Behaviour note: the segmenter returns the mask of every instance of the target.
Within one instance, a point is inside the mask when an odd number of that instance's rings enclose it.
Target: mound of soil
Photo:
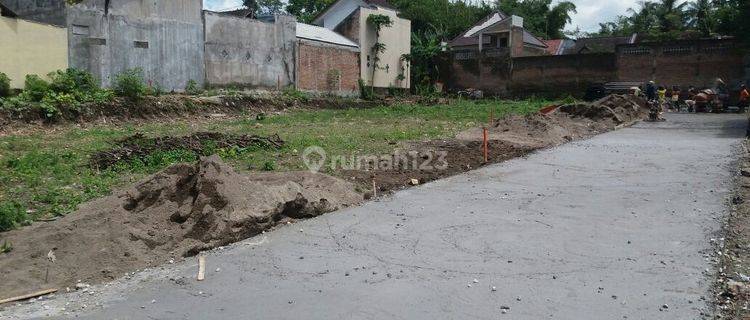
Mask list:
[[[646,114],[646,102],[633,96],[619,95],[611,95],[592,103],[580,103],[561,106],[549,114],[534,113],[525,116],[513,115],[496,121],[489,129],[488,162],[484,161],[482,141],[483,137],[483,128],[476,128],[460,133],[456,139],[415,142],[405,143],[397,153],[402,155],[417,152],[408,157],[407,166],[395,165],[393,170],[347,170],[340,172],[341,176],[351,180],[368,190],[372,189],[373,179],[379,192],[386,192],[406,188],[416,179],[420,184],[475,169],[486,165],[500,162],[525,155],[532,151],[561,144],[616,129],[619,126],[630,124],[643,118]],[[423,168],[414,167],[413,163],[436,165],[436,155],[441,152],[445,154],[443,167]]]
[[[52,223],[38,223],[26,228],[0,234],[0,242],[12,243],[13,251],[0,255],[0,291],[4,297],[31,292],[40,289],[73,287],[78,280],[90,284],[114,279],[129,272],[162,264],[170,260],[194,255],[203,250],[207,250],[249,238],[290,219],[308,218],[360,203],[363,199],[349,183],[326,175],[309,173],[271,173],[255,175],[240,175],[215,156],[201,159],[197,165],[185,164],[175,165],[142,181],[126,191],[85,205],[78,211]],[[54,264],[47,261],[50,249],[56,257]],[[49,265],[49,283],[44,282]]]
[[[489,140],[494,141],[502,141],[521,148],[543,148],[558,145],[563,143],[588,137],[605,132],[613,130],[619,126],[628,124],[642,119],[645,115],[645,101],[633,96],[625,95],[611,95],[591,103],[575,103],[561,106],[549,114],[534,113],[525,116],[513,115],[496,121],[489,129]],[[474,128],[461,133],[456,137],[461,140],[472,141],[482,140],[482,128]]]
[[[216,149],[233,147],[242,148],[254,147],[261,148],[281,148],[285,142],[277,135],[263,137],[255,135],[246,135],[236,136],[213,132],[200,132],[188,136],[178,137],[165,136],[167,137],[147,138],[140,133],[117,141],[117,148],[98,152],[91,157],[90,164],[95,169],[106,169],[120,162],[128,162],[135,159],[143,160],[148,156],[159,151],[187,150],[199,155],[204,154],[207,150],[212,152]]]

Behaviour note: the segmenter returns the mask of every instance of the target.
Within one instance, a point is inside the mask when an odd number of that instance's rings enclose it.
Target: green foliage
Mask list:
[[[41,102],[44,97],[50,90],[50,84],[37,75],[27,75],[25,79],[25,85],[23,93],[27,99],[31,102]]]
[[[497,3],[496,8],[510,15],[516,15],[524,18],[524,27],[535,35],[545,39],[555,39],[564,38],[565,36],[563,31],[566,25],[572,21],[571,15],[577,13],[575,4],[569,1],[561,1],[552,6],[552,0],[504,0]]]
[[[194,95],[200,95],[205,90],[198,85],[196,81],[191,79],[192,80],[189,80],[186,86],[185,91],[187,94]]]
[[[116,76],[113,88],[115,92],[118,96],[126,97],[133,100],[138,100],[148,93],[148,88],[144,80],[142,69],[138,68],[126,70]]]
[[[276,166],[275,162],[271,161],[266,161],[265,163],[264,161],[263,168],[262,166],[263,171],[274,171],[276,170]]]
[[[80,113],[84,104],[89,103],[104,103],[112,100],[114,96],[112,92],[100,88],[91,74],[75,69],[59,70],[48,74],[49,82],[36,75],[27,75],[25,81],[25,88],[18,96],[2,100],[2,109],[21,113],[30,110],[38,110],[45,119],[55,120],[66,111],[72,111]]]
[[[11,82],[10,78],[4,73],[0,72],[0,98],[6,97],[10,96],[11,92],[10,82]]]
[[[444,37],[440,40],[449,40],[467,29],[486,16],[491,13],[494,8],[483,1],[471,1],[431,0],[390,0],[390,3],[400,10],[400,16],[411,21],[413,32],[418,34],[430,31],[439,30]]]
[[[374,92],[373,86],[369,86],[361,79],[358,80],[358,84],[360,91],[360,98],[364,100],[368,100],[369,101],[374,100],[377,98]]]
[[[391,16],[380,14],[372,14],[367,17],[367,23],[369,24],[378,32],[383,29],[381,28],[387,27],[391,27],[393,24],[393,20],[389,17]]]
[[[13,229],[28,219],[27,215],[25,211],[20,204],[14,201],[7,201],[3,202],[0,202],[0,232],[9,230]]]
[[[293,86],[288,86],[282,90],[282,96],[288,99],[301,101],[305,102],[310,100],[310,95],[304,92],[298,90]]]
[[[316,16],[334,2],[336,0],[288,0],[287,2],[286,11],[290,14],[296,17],[300,22],[307,23],[311,23]]]
[[[628,10],[628,14],[619,16],[613,21],[600,23],[600,30],[594,35],[630,35],[636,32],[647,39],[658,40],[665,40],[681,38],[707,37],[721,35],[734,35],[750,44],[750,26],[747,22],[750,17],[750,1],[744,0],[696,0],[682,3],[675,0],[662,0],[660,1],[645,1],[640,3],[638,8],[632,8]]]

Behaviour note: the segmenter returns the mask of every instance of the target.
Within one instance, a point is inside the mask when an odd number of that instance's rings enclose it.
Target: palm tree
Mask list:
[[[690,27],[700,31],[702,36],[710,36],[714,31],[716,22],[715,11],[710,1],[711,0],[698,0],[689,3],[689,7],[686,11],[688,15],[688,24]]]

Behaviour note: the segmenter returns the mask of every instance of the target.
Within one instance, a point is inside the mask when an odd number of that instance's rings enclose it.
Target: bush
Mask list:
[[[305,102],[310,100],[310,95],[304,92],[298,90],[293,86],[289,86],[285,88],[284,88],[282,92],[282,96],[294,100],[302,101]]]
[[[25,79],[25,87],[23,93],[24,98],[29,100],[31,102],[41,102],[44,97],[50,90],[50,84],[46,81],[41,78],[37,75],[27,75]]]
[[[0,98],[10,96],[11,92],[10,82],[10,78],[4,73],[0,72]]]
[[[189,80],[186,86],[185,91],[187,94],[192,95],[199,95],[203,93],[203,89],[198,86],[197,82],[193,80]]]
[[[113,87],[114,90],[117,95],[136,100],[141,98],[148,93],[148,87],[144,81],[142,69],[138,68],[133,69],[128,69],[116,76],[115,83]]]
[[[65,93],[72,94],[80,92],[92,92],[100,89],[93,76],[89,73],[85,71],[69,68],[64,71],[60,70],[48,74],[48,77],[52,80],[49,86],[51,90],[60,93]]]
[[[36,75],[27,75],[25,81],[25,89],[18,96],[2,100],[2,109],[18,112],[24,112],[28,110],[39,110],[46,119],[55,119],[62,114],[64,110],[70,110],[81,112],[83,103],[104,103],[112,100],[114,96],[112,91],[101,89],[92,75],[84,71],[73,69],[55,71],[47,75],[51,81],[49,82]]]
[[[7,201],[3,202],[0,202],[0,232],[10,230],[15,228],[22,223],[28,219],[28,217],[26,213],[23,209],[21,205],[14,201]]]
[[[367,86],[363,80],[359,78],[358,83],[360,91],[360,97],[365,100],[375,100],[376,96],[373,87],[369,86]]]

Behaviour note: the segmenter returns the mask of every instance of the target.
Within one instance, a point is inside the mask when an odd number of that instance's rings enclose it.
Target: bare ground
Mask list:
[[[276,173],[240,175],[215,157],[204,158],[196,165],[185,164],[173,166],[138,183],[129,190],[89,203],[76,212],[52,223],[38,223],[26,228],[2,234],[2,240],[13,244],[13,250],[2,255],[0,269],[9,271],[0,274],[3,297],[26,293],[45,288],[74,288],[77,282],[98,283],[115,279],[129,272],[163,264],[170,260],[195,255],[203,251],[246,239],[287,221],[308,218],[360,203],[363,198],[349,182],[328,176],[309,173]],[[366,188],[374,181],[379,191],[386,192],[406,187],[415,181],[423,183],[527,154],[532,151],[587,137],[633,123],[643,116],[640,102],[621,96],[613,96],[591,104],[566,105],[550,115],[533,115],[500,119],[490,129],[489,162],[483,160],[481,137],[473,130],[461,134],[455,139],[415,142],[403,145],[401,149],[416,151],[418,161],[437,151],[445,151],[447,167],[439,170],[424,170],[416,166],[395,167],[387,171],[342,170],[335,174]],[[55,262],[49,262],[53,254]]]

